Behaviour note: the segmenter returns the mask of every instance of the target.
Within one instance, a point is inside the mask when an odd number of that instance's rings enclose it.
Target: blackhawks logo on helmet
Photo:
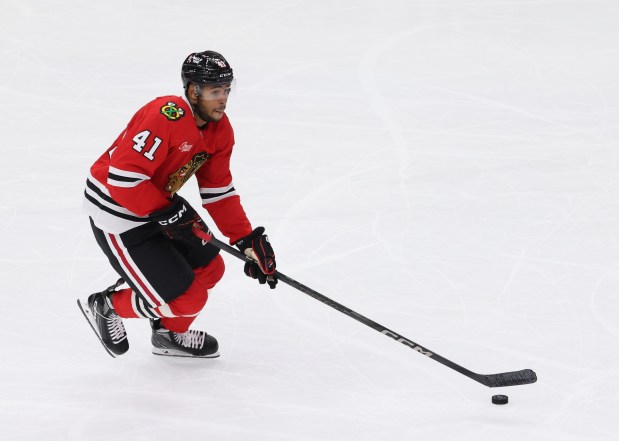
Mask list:
[[[168,102],[163,106],[161,107],[160,112],[162,114],[170,121],[175,121],[179,119],[185,115],[185,111],[173,102]]]

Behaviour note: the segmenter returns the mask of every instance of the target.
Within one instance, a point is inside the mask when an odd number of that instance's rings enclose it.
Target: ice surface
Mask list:
[[[0,440],[451,440],[619,440],[619,184],[618,180],[619,90],[619,3],[614,1],[562,0],[461,1],[457,0],[168,2],[139,0],[101,2],[5,0],[0,3],[0,95],[2,99],[0,183],[1,296]],[[538,384],[490,390],[284,285],[273,292],[243,277],[239,262],[226,256],[228,271],[195,324],[219,338],[222,356],[215,360],[173,360],[151,356],[148,325],[139,321],[127,321],[131,351],[115,360],[103,351],[75,305],[75,298],[104,288],[115,280],[80,208],[87,168],[115,138],[138,107],[158,95],[180,93],[179,64],[189,52],[207,49],[222,51],[234,67],[240,89],[227,109],[238,138],[232,166],[236,184],[253,224],[267,226],[282,272],[475,372],[486,374],[529,368],[538,372]],[[491,405],[490,396],[501,392],[511,397],[508,406]],[[181,194],[198,204],[196,186],[188,184]]]

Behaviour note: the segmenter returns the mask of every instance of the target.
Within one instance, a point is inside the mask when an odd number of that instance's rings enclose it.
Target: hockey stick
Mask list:
[[[520,385],[535,383],[537,379],[535,372],[529,369],[486,375],[473,372],[433,352],[366,317],[331,299],[302,284],[278,271],[277,276],[280,281],[308,295],[342,313],[399,342],[419,353],[432,359],[482,384],[488,387],[500,387]],[[198,237],[220,249],[244,261],[254,261],[231,246],[222,242],[204,231],[195,229],[194,232]]]

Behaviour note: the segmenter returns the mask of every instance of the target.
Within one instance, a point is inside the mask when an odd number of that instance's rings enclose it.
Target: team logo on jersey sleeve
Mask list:
[[[173,102],[168,102],[163,106],[161,107],[160,112],[162,114],[170,121],[174,121],[178,120],[183,117],[185,113],[184,109],[183,109]]]
[[[210,155],[204,152],[200,152],[195,154],[189,162],[180,167],[177,171],[170,175],[168,183],[165,187],[165,191],[173,193],[177,192],[192,175],[206,162]]]

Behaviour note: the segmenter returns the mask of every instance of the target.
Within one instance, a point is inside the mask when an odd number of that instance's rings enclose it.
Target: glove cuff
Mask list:
[[[185,201],[181,196],[174,194],[170,200],[171,204],[168,206],[155,211],[149,214],[148,218],[153,221],[158,222],[162,220],[166,220],[181,210]]]
[[[248,235],[236,241],[233,245],[235,245],[240,251],[244,253],[247,249],[251,249],[252,245],[252,240],[259,237],[263,235],[265,231],[265,228],[260,226],[256,228]]]

